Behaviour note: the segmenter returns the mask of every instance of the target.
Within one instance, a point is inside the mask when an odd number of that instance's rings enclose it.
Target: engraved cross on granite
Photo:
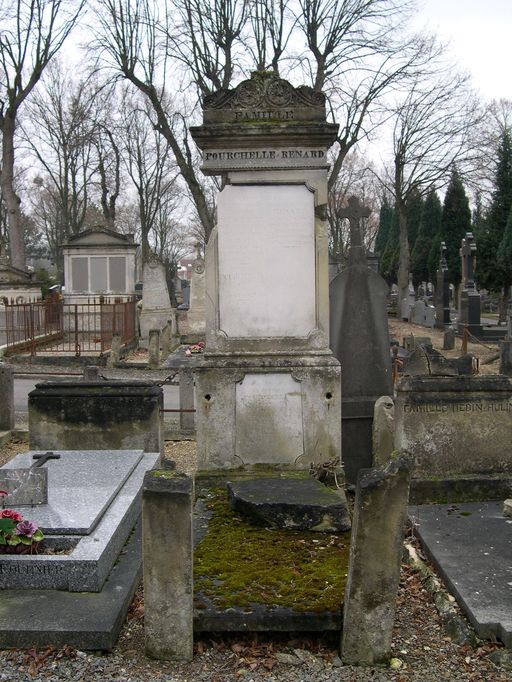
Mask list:
[[[349,265],[358,262],[365,262],[365,252],[362,239],[361,218],[365,218],[370,216],[371,210],[363,205],[356,196],[351,196],[348,200],[348,206],[340,210],[338,214],[340,218],[345,218],[349,219],[350,233]]]
[[[474,237],[471,232],[467,232],[465,238],[462,239],[460,254],[462,261],[462,271],[463,289],[475,289],[474,273],[476,258],[476,245],[474,242]]]

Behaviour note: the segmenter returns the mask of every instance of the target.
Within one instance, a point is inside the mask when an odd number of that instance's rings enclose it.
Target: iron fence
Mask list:
[[[78,357],[85,353],[102,354],[111,347],[113,334],[120,333],[122,346],[128,344],[135,338],[136,328],[136,307],[135,296],[124,300],[115,298],[100,297],[75,304],[52,298],[37,302],[5,305],[6,355],[18,352],[29,352],[35,356],[37,352],[52,353],[71,353]]]

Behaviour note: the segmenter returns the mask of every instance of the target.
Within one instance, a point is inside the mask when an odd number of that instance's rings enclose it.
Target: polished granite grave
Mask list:
[[[68,554],[0,555],[0,588],[46,589],[65,590],[72,592],[100,592],[121,550],[140,515],[141,505],[140,491],[145,471],[153,467],[158,459],[159,453],[145,453],[141,450],[113,451],[88,451],[54,451],[61,457],[48,460],[43,466],[48,469],[48,504],[14,508],[41,527],[46,537],[41,546],[42,553],[45,546],[58,551],[67,550]],[[16,457],[6,468],[30,467],[36,455],[45,453],[32,451]],[[4,504],[8,506],[8,496]]]

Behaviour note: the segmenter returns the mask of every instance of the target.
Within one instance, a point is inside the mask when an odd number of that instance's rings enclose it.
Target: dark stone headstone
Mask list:
[[[482,337],[481,314],[481,302],[480,295],[476,289],[474,277],[474,271],[476,259],[476,246],[472,233],[467,233],[462,242],[460,253],[462,261],[463,285],[463,289],[460,299],[460,313],[458,327],[460,334],[466,328],[474,337]]]
[[[351,229],[351,242],[348,267],[330,283],[330,347],[341,364],[342,380],[342,452],[346,478],[354,483],[360,467],[369,467],[372,463],[372,427],[374,403],[379,396],[392,394],[392,371],[389,347],[389,338],[386,305],[388,287],[385,281],[374,271],[368,267],[360,233],[359,219],[369,211],[361,207],[357,199],[352,198],[348,209],[343,215],[349,218]]]
[[[345,497],[342,490],[336,492],[313,478],[299,479],[275,478],[260,478],[227,483],[229,505],[236,511],[261,524],[293,530],[313,530],[323,532],[342,532],[350,529],[351,525]]]

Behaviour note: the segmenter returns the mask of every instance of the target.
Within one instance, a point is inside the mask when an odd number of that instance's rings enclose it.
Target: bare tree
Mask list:
[[[100,23],[96,47],[102,51],[104,60],[148,98],[154,110],[156,127],[168,142],[190,193],[207,238],[213,226],[213,211],[198,176],[196,159],[183,116],[173,112],[166,84],[168,73],[174,77],[173,92],[181,91],[189,113],[193,113],[198,97],[203,97],[215,90],[232,87],[234,79],[256,67],[281,70],[284,63],[288,77],[298,73],[318,90],[326,90],[333,114],[342,121],[329,183],[334,186],[347,153],[364,137],[370,135],[382,121],[381,100],[385,93],[399,84],[415,70],[423,68],[430,56],[418,38],[401,38],[410,2],[405,0],[300,0],[294,4],[285,0],[175,0],[164,7],[155,0],[107,0],[98,4]],[[297,48],[305,42],[305,52]]]
[[[144,263],[151,250],[151,233],[161,250],[165,250],[166,239],[162,232],[163,227],[170,228],[177,223],[173,216],[178,207],[178,171],[175,166],[170,147],[165,138],[156,132],[149,115],[152,106],[145,100],[140,105],[137,99],[131,100],[126,96],[123,108],[123,123],[125,143],[123,156],[127,171],[137,191],[141,237],[142,259]]]
[[[39,80],[47,65],[60,48],[72,29],[86,0],[77,0],[64,3],[60,0],[2,0],[0,7],[2,26],[0,30],[0,129],[2,133],[2,167],[0,173],[0,187],[8,215],[11,259],[12,264],[20,268],[25,268],[25,252],[19,196],[15,193],[14,184],[15,137],[18,115],[20,108]]]
[[[466,165],[475,157],[471,142],[471,131],[479,121],[480,113],[477,101],[469,87],[469,79],[441,61],[442,54],[432,41],[433,56],[430,69],[416,76],[402,96],[398,97],[392,107],[393,119],[392,145],[393,163],[383,177],[383,183],[394,199],[399,219],[399,259],[398,284],[401,299],[406,296],[410,263],[410,250],[408,241],[406,208],[408,200],[415,193],[422,196],[433,189],[438,189],[447,183],[452,165],[457,161],[457,168],[463,172]]]
[[[165,74],[168,61],[170,31],[168,29],[169,17],[165,10],[161,22],[159,4],[154,0],[107,0],[98,4],[100,28],[100,36],[98,44],[109,58],[112,65],[147,98],[153,109],[155,118],[154,127],[163,136],[173,153],[176,163],[189,191],[200,219],[208,235],[213,227],[213,217],[212,208],[208,205],[195,171],[195,152],[191,149],[185,117],[182,113],[172,112],[165,88]]]

